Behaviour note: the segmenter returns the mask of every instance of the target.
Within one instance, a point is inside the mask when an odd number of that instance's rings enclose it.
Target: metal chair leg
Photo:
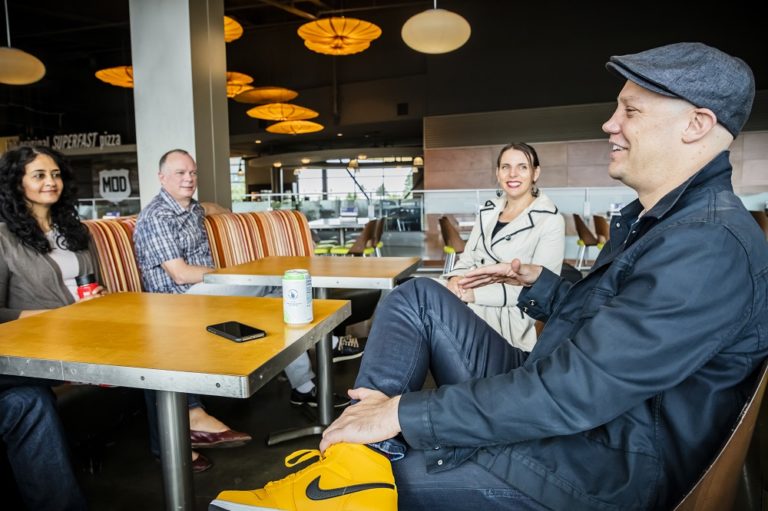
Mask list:
[[[579,251],[577,257],[577,261],[575,267],[576,269],[581,271],[587,268],[584,265],[586,254],[586,248],[588,248],[584,245],[579,246]]]
[[[455,260],[456,255],[455,252],[451,252],[446,254],[444,265],[444,273],[446,273],[450,272],[453,268]]]

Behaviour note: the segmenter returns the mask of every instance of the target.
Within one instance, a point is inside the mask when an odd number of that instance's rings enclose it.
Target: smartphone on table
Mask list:
[[[207,331],[226,338],[235,342],[244,342],[265,337],[267,332],[258,328],[235,321],[229,321],[221,323],[207,326]]]

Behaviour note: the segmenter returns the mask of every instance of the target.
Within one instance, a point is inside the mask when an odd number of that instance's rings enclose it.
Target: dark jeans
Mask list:
[[[398,287],[380,304],[368,341],[355,386],[373,388],[391,396],[422,389],[429,370],[438,386],[504,373],[522,363],[522,352],[513,347],[441,284],[426,278],[415,278]],[[423,452],[411,450],[401,459],[392,463],[398,491],[398,506],[399,510],[436,509],[443,511],[474,509],[495,510],[541,511],[545,508],[482,467],[470,460],[452,469],[437,473],[427,473]],[[393,454],[405,453],[407,447],[399,436],[378,445],[381,449]]]
[[[66,511],[85,510],[87,506],[72,470],[66,441],[61,423],[56,410],[55,396],[48,385],[56,382],[7,376],[0,376],[0,437],[5,445],[9,462],[20,494],[27,508],[36,511]]]
[[[381,290],[359,289],[338,289],[334,288],[329,290],[328,295],[328,299],[333,299],[350,300],[351,306],[351,312],[349,317],[333,329],[333,334],[337,336],[341,336],[345,335],[347,326],[366,320],[372,317],[380,298],[381,294]]]

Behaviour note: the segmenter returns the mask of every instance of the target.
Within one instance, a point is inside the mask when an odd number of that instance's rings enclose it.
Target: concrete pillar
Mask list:
[[[196,158],[199,179],[198,199],[231,207],[228,116],[226,89],[226,56],[223,32],[224,0],[129,0],[139,180],[143,208],[160,189],[157,175],[159,157],[169,149],[179,148],[189,151]]]

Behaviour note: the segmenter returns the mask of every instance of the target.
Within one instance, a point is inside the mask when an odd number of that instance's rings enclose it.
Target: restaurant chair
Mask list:
[[[595,227],[595,233],[597,236],[598,242],[605,244],[610,238],[610,228],[608,219],[600,215],[594,215],[593,219]]]
[[[461,237],[458,230],[448,216],[443,215],[438,220],[444,244],[443,250],[445,255],[444,268],[444,273],[450,272],[453,268],[457,255],[462,253],[465,248],[465,242]]]
[[[765,361],[759,371],[759,375],[751,396],[743,408],[733,429],[714,459],[694,485],[674,508],[674,511],[728,511],[733,509],[740,478],[755,427],[763,396],[765,391],[768,371],[768,361]]]
[[[768,238],[768,214],[762,210],[756,211],[750,211],[751,214],[763,231],[767,240]]]
[[[372,245],[376,256],[381,258],[382,254],[383,243],[382,238],[384,229],[386,222],[386,217],[382,217],[377,220],[372,241]]]
[[[367,222],[364,227],[362,232],[351,246],[338,246],[331,248],[330,253],[332,255],[349,256],[347,255],[358,256],[372,256],[375,252],[372,242],[376,227],[377,219],[372,219]]]
[[[574,221],[578,237],[579,253],[578,251],[577,261],[575,266],[577,270],[587,270],[591,267],[586,264],[586,260],[587,252],[589,247],[597,247],[598,249],[602,249],[604,243],[599,241],[597,237],[590,229],[581,217],[577,214],[573,214]]]
[[[315,229],[310,230],[312,238],[315,245],[313,250],[314,255],[329,255],[330,249],[338,243],[338,240],[332,239],[323,240]]]

